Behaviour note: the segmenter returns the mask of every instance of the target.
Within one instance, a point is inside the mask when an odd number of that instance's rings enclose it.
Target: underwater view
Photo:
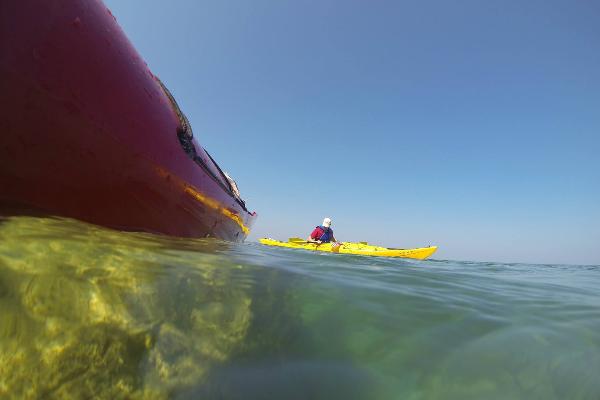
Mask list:
[[[268,247],[255,243],[238,244],[211,239],[179,239],[148,234],[119,232],[68,219],[32,217],[8,217],[0,220],[0,398],[15,399],[268,399],[600,399],[600,266],[510,264],[437,260],[420,261],[322,253]]]

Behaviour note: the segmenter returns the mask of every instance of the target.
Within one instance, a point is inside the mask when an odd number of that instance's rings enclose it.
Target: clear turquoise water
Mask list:
[[[535,265],[444,261],[415,261],[326,254],[265,247],[255,243],[235,244],[212,240],[183,240],[143,234],[121,233],[65,219],[19,217],[0,220],[0,398],[257,399],[600,399],[600,266]]]

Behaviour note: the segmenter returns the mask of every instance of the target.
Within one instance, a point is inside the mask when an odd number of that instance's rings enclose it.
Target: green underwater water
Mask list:
[[[385,259],[320,253],[267,247],[254,243],[236,244],[213,240],[178,239],[146,234],[118,232],[67,219],[15,217],[0,219],[0,398],[17,399],[542,399],[599,399],[600,389],[600,266],[539,265]]]

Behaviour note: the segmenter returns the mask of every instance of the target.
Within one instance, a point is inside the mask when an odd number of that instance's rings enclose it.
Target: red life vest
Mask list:
[[[331,228],[327,228],[322,226],[317,226],[314,230],[318,233],[315,235],[310,235],[314,238],[323,242],[330,242],[333,237],[333,231]],[[315,233],[314,231],[313,234]]]

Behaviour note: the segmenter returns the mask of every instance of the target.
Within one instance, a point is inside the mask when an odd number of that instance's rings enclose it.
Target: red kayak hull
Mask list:
[[[73,0],[49,1],[19,0],[0,3],[0,92],[3,100],[0,109],[0,210],[35,209],[49,214],[70,217],[118,229],[151,232],[184,237],[216,237],[239,242],[246,237],[257,214],[247,211],[243,203],[233,196],[220,170],[194,139],[197,156],[194,161],[184,150],[178,137],[182,123],[171,100],[127,38],[108,9],[100,0]]]

